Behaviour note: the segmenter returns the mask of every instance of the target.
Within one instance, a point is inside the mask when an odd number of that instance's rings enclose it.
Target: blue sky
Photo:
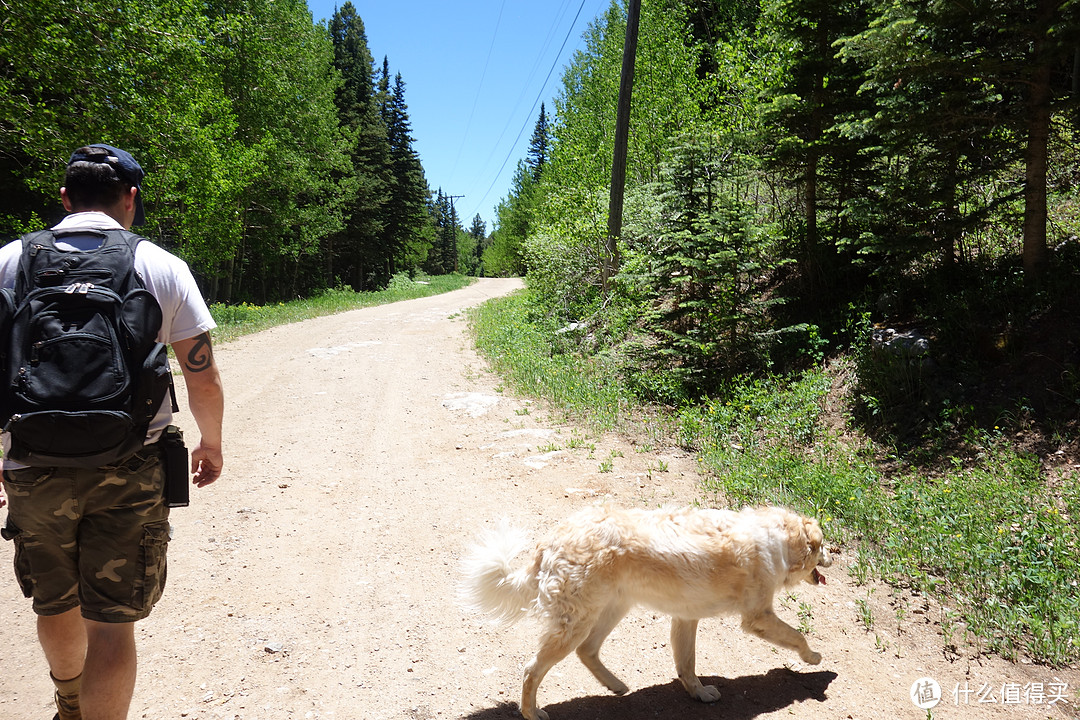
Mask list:
[[[575,51],[583,46],[582,35],[593,20],[608,7],[609,0],[549,0],[529,3],[522,0],[466,0],[457,3],[429,0],[352,0],[365,26],[369,47],[379,68],[387,55],[392,75],[401,72],[415,141],[431,189],[465,197],[454,200],[457,212],[466,230],[477,213],[484,219],[490,234],[495,206],[506,196],[519,158],[524,159],[542,100],[550,111],[561,84],[563,70]],[[329,19],[344,0],[307,0],[314,20]]]

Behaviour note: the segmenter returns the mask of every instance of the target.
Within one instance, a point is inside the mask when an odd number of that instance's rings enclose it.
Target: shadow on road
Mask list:
[[[722,698],[716,703],[702,704],[689,697],[678,681],[637,690],[621,697],[610,695],[587,696],[544,706],[542,685],[540,692],[541,708],[547,711],[553,720],[608,720],[616,716],[623,720],[653,720],[658,717],[677,717],[682,720],[748,720],[809,700],[825,702],[827,688],[838,675],[830,671],[799,673],[780,667],[762,675],[753,675],[730,679],[714,677],[701,677],[702,684],[718,686]],[[466,720],[515,720],[521,717],[516,703],[503,703],[495,707],[481,710],[465,716]]]

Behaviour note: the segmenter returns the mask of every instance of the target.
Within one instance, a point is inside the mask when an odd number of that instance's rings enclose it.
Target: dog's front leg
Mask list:
[[[678,676],[688,693],[694,698],[702,702],[714,702],[720,699],[720,691],[714,686],[706,686],[702,684],[696,674],[696,635],[698,624],[698,619],[684,619],[672,617],[671,642]]]

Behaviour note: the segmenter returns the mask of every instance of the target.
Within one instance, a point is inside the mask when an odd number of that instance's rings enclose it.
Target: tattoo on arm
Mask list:
[[[213,364],[213,359],[211,342],[209,333],[204,333],[196,338],[195,344],[191,348],[183,360],[186,370],[195,373],[200,373],[210,368]]]

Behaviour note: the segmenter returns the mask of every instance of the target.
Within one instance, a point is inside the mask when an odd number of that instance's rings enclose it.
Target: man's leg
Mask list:
[[[126,720],[135,685],[137,661],[133,622],[119,623],[104,623],[86,620],[87,650],[82,683],[81,703],[83,720]]]
[[[78,608],[59,615],[38,617],[38,635],[54,678],[64,680],[82,675],[80,702],[83,720],[126,720],[134,689],[137,663],[133,623],[103,623],[83,619]]]
[[[86,627],[78,607],[58,615],[38,616],[37,621],[38,638],[49,665],[51,677],[56,687],[56,703],[59,720],[81,720],[80,707],[81,679],[87,648]]]
[[[67,680],[77,677],[83,670],[87,647],[86,626],[78,607],[58,615],[37,616],[37,629],[39,641],[44,652],[53,677],[59,680]]]

